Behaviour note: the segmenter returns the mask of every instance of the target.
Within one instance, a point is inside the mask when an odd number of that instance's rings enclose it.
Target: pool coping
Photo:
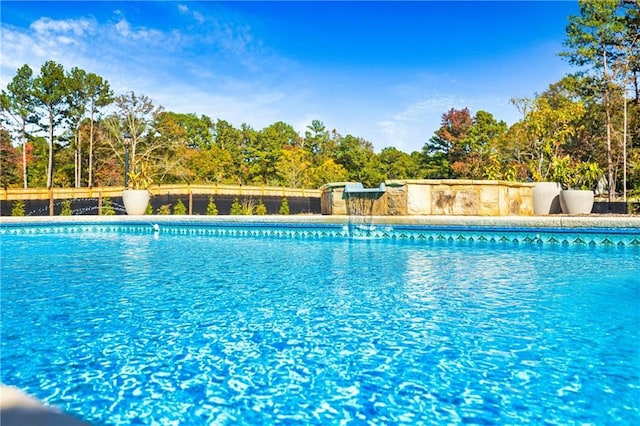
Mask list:
[[[0,217],[0,225],[76,224],[100,224],[179,223],[183,225],[192,225],[221,223],[274,224],[313,224],[346,225],[353,221],[363,221],[368,224],[383,225],[481,227],[520,228],[577,228],[640,229],[640,216],[618,215],[592,215],[576,216],[560,215],[538,216],[382,216],[359,217],[314,215],[301,215],[233,216],[151,215],[132,216],[122,215],[107,216],[78,215],[74,216],[50,216]]]

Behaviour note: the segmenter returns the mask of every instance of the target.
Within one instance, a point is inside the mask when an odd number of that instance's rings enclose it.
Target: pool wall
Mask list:
[[[593,216],[575,217],[563,216],[501,217],[466,216],[384,216],[360,217],[301,215],[288,216],[75,216],[15,218],[15,217],[0,218],[0,235],[35,234],[78,234],[95,232],[126,233],[238,236],[287,238],[380,239],[428,243],[481,244],[529,244],[595,246],[640,247],[640,218],[628,216]]]

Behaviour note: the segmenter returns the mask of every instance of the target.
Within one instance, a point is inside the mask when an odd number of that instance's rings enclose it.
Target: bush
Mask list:
[[[102,215],[106,216],[115,215],[115,211],[111,198],[105,196],[102,200],[102,211],[101,209]]]
[[[187,210],[181,199],[178,199],[178,200],[173,210],[174,215],[186,215],[187,211]]]
[[[281,202],[281,205],[279,210],[279,214],[282,215],[289,215],[290,213],[289,205],[288,202],[287,198],[283,198]]]
[[[229,215],[242,215],[243,213],[242,205],[240,203],[239,199],[235,198],[232,203]]]
[[[71,216],[73,212],[72,211],[71,200],[63,200],[61,204],[62,208],[60,214],[62,216]]]
[[[255,209],[255,214],[258,215],[265,215],[267,214],[267,210],[266,206],[261,199],[256,206]]]
[[[153,208],[151,204],[152,203],[148,203],[147,208],[145,212],[146,215],[153,215]]]
[[[18,200],[13,203],[12,208],[11,215],[14,216],[25,216],[25,201],[22,200]]]
[[[160,215],[170,215],[171,213],[171,206],[170,204],[166,204],[161,206],[157,209],[157,214]]]
[[[248,199],[243,199],[242,206],[242,210],[241,214],[244,215],[253,215],[255,206],[255,202],[250,198]]]
[[[213,196],[209,196],[209,200],[207,206],[207,215],[218,215],[218,210],[214,200]]]

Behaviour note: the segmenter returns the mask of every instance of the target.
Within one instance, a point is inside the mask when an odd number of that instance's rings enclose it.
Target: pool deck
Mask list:
[[[404,225],[476,227],[525,228],[635,228],[640,229],[640,216],[622,215],[599,215],[593,214],[581,216],[558,215],[538,216],[378,216],[366,217],[367,223],[389,225]],[[233,223],[263,223],[322,224],[349,224],[349,216],[298,215],[283,216],[279,215],[253,216],[226,216],[168,215],[138,216],[116,215],[112,216],[78,215],[76,216],[50,216],[0,217],[0,225],[7,224],[66,224],[81,223],[85,224],[134,223],[145,222],[155,224],[178,222],[182,224]]]
[[[53,407],[46,406],[36,399],[24,393],[17,388],[0,384],[0,419],[2,426],[67,426],[88,426],[89,424],[66,414]]]

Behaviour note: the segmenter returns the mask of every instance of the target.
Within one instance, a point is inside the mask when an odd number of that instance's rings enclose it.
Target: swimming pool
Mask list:
[[[206,424],[341,423],[416,424],[465,423],[637,424],[640,420],[640,307],[640,253],[635,232],[598,230],[523,229],[379,227],[373,239],[347,239],[349,230],[339,225],[216,224],[209,225],[139,223],[16,226],[2,228],[2,357],[1,382],[18,387],[74,415],[97,424]]]

